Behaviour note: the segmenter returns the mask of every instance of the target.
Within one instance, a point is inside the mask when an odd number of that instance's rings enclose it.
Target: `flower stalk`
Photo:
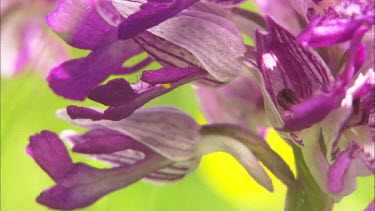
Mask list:
[[[296,182],[296,186],[289,186],[288,189],[285,204],[285,211],[296,211],[305,210],[312,211],[317,210],[324,211],[328,211],[332,210],[334,202],[332,198],[326,193],[321,190],[311,174],[305,162],[300,148],[296,145],[292,145],[293,151],[295,158],[297,174]]]

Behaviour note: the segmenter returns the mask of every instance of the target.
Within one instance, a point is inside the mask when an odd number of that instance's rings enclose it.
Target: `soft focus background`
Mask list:
[[[66,129],[82,130],[55,117],[55,111],[71,104],[100,106],[88,101],[82,103],[69,101],[55,95],[48,87],[43,75],[30,65],[28,69],[13,78],[1,78],[1,211],[21,211],[25,210],[38,211],[49,209],[36,203],[35,199],[42,190],[52,186],[53,182],[25,152],[29,136],[44,129],[52,130],[58,133]],[[255,183],[232,157],[223,153],[216,153],[204,157],[201,164],[197,170],[179,182],[163,186],[150,184],[142,181],[108,195],[97,202],[92,206],[82,210],[108,210],[115,211],[119,210],[140,211],[188,211],[213,210],[217,211],[274,210],[282,210],[286,191],[286,187],[274,178],[274,193],[270,193]],[[171,105],[176,106],[192,115],[201,123],[205,123],[194,96],[194,90],[189,84],[175,90],[168,94],[150,102],[147,106],[164,105]],[[374,195],[374,177],[358,178],[358,190],[350,196],[345,198],[335,207],[334,211],[355,211],[366,207]],[[293,166],[293,156],[290,148],[271,131],[268,137],[268,141],[274,149],[282,155],[289,164]],[[101,165],[79,155],[73,155],[74,161],[84,161],[96,166]],[[88,52],[71,49],[72,57],[81,57],[87,54]],[[136,81],[140,74],[140,72],[129,77],[129,81]],[[156,69],[159,65],[153,64],[145,69]],[[2,59],[1,62],[7,62]]]

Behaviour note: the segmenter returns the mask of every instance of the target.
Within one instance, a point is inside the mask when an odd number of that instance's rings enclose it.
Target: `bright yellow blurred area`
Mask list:
[[[275,192],[271,193],[261,186],[257,184],[255,180],[249,176],[245,169],[231,156],[225,153],[215,153],[204,157],[199,169],[206,182],[225,199],[234,203],[241,209],[247,210],[254,209],[260,210],[264,208],[265,201],[272,201],[271,207],[275,209],[279,209],[283,207],[284,199],[286,192],[286,186],[279,181],[275,176],[266,169],[267,172],[270,176],[273,182]],[[275,131],[271,129],[267,134],[267,141],[275,151],[277,151],[291,167],[291,168],[295,172],[293,156],[291,148],[279,137]]]

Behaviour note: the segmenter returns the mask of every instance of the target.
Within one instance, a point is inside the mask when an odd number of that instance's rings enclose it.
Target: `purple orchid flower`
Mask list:
[[[306,7],[300,8],[299,12],[310,22],[308,26],[298,37],[298,39],[303,45],[315,47],[321,47],[328,46],[352,39],[354,37],[357,30],[361,30],[361,27],[366,26],[373,26],[375,17],[374,8],[374,0],[356,1],[348,1],[344,0],[334,1],[322,0],[324,1],[304,1],[310,3],[305,3]]]
[[[356,176],[366,176],[375,174],[375,158],[374,154],[375,140],[374,125],[375,105],[375,100],[374,96],[375,90],[375,78],[373,69],[370,69],[366,75],[360,74],[354,85],[349,89],[347,94],[340,107],[330,114],[323,123],[323,128],[322,132],[327,149],[327,159],[331,164],[328,170],[327,183],[329,191],[337,195],[346,195],[354,191],[356,186]]]
[[[251,67],[259,67],[255,73],[261,84],[265,101],[266,112],[271,123],[279,132],[284,139],[300,146],[302,151],[303,157],[319,187],[324,193],[333,192],[332,198],[339,198],[350,193],[354,190],[353,184],[357,175],[365,175],[374,174],[374,154],[369,152],[373,147],[374,134],[369,132],[373,130],[374,103],[373,99],[374,87],[374,69],[370,67],[364,75],[364,70],[359,71],[364,61],[360,40],[367,31],[369,27],[364,27],[357,31],[356,36],[351,41],[348,59],[342,71],[334,77],[324,62],[316,52],[301,45],[293,35],[269,18],[267,19],[268,27],[268,33],[256,32],[256,48],[249,53],[255,58],[256,64],[252,60],[247,59]],[[321,133],[327,149],[324,153],[319,144]],[[344,175],[352,175],[346,178],[344,183]],[[350,163],[356,163],[349,169]],[[353,130],[362,131],[354,134]],[[343,141],[344,133],[347,140]],[[333,165],[328,167],[332,161]]]
[[[60,111],[58,115],[74,124],[89,129],[85,134],[65,134],[63,138],[73,146],[73,151],[110,164],[112,169],[96,169],[85,164],[72,162],[67,151],[56,134],[46,131],[31,137],[28,152],[35,160],[55,181],[56,185],[42,193],[37,200],[47,206],[59,209],[71,209],[85,207],[107,194],[142,179],[160,182],[177,181],[195,169],[202,155],[223,150],[235,157],[254,179],[268,190],[272,190],[272,184],[259,161],[288,186],[288,192],[286,210],[305,206],[314,206],[317,201],[322,202],[321,210],[330,209],[333,203],[355,190],[355,177],[375,174],[375,161],[373,152],[375,131],[374,96],[375,91],[373,35],[370,31],[374,23],[374,1],[326,1],[284,0],[276,3],[285,13],[279,12],[271,1],[255,1],[261,12],[271,17],[263,18],[258,14],[234,7],[244,1],[238,0],[204,0],[142,1],[60,0],[59,5],[47,18],[48,25],[69,44],[75,47],[92,51],[87,57],[68,61],[53,69],[48,78],[49,85],[58,94],[66,98],[77,100],[88,98],[107,106],[106,110],[74,106],[68,106],[67,111]],[[167,107],[140,109],[145,103],[187,83],[198,85],[197,92],[203,112],[212,124],[200,126],[190,117],[179,110]],[[261,136],[255,135],[256,127],[267,125],[268,121],[293,148],[297,162],[297,178],[295,179],[289,168],[276,153],[272,151]],[[139,81],[132,84],[122,78],[113,79],[104,84],[100,84],[111,75],[126,75],[143,69],[154,60],[164,66],[157,70],[143,71]],[[123,67],[123,63],[145,51],[150,56],[131,67]],[[305,197],[299,205],[293,205],[295,194],[301,192],[299,188],[304,188]],[[255,47],[245,46],[240,33],[254,39]],[[254,75],[247,74],[238,58],[244,58],[243,62]],[[316,51],[311,47],[326,47]],[[366,209],[373,209],[374,201]],[[341,44],[336,48],[331,45]]]
[[[45,15],[56,6],[57,1],[37,0],[26,0],[22,1],[14,0],[4,0],[1,3],[1,50],[2,57],[1,68],[1,75],[7,77],[15,76],[16,75],[27,68],[40,71],[45,75],[54,66],[67,59],[68,55],[66,48],[62,43],[60,43],[57,36],[50,32],[45,23]]]
[[[265,99],[268,112],[273,111],[270,115],[273,126],[281,130],[289,132],[304,129],[325,118],[332,109],[338,108],[345,95],[346,89],[354,72],[356,72],[356,64],[360,58],[357,57],[357,50],[353,50],[347,63],[344,71],[334,79],[330,71],[324,62],[316,52],[309,48],[302,47],[297,41],[295,37],[271,19],[267,19],[269,32],[265,34],[258,32],[256,36],[257,37],[256,50],[250,52],[255,58],[257,65],[248,60],[252,66],[257,66],[259,71],[255,72],[261,81],[264,94],[268,98]],[[352,49],[358,49],[360,39],[367,30],[362,30],[359,38],[353,41],[352,45]]]
[[[143,4],[131,1],[94,2],[83,0],[74,2],[65,0],[61,0],[58,8],[47,17],[48,24],[69,44],[75,47],[92,50],[91,54],[85,58],[68,61],[53,69],[48,78],[49,85],[58,94],[66,98],[77,100],[82,100],[87,97],[110,107],[103,113],[99,113],[88,108],[74,107],[68,107],[69,113],[73,118],[107,119],[118,120],[126,117],[138,108],[150,100],[186,83],[197,81],[201,83],[221,84],[234,78],[243,69],[238,59],[246,51],[239,32],[230,21],[214,14],[193,9],[182,11],[197,1],[173,1],[169,2],[149,1]],[[98,85],[112,74],[127,74],[140,70],[152,61],[149,57],[129,69],[122,67],[123,62],[145,51],[155,60],[166,67],[161,69],[142,73],[141,81],[133,85],[122,79],[115,79],[104,85]],[[225,5],[239,3],[239,1],[226,1]],[[209,3],[221,5],[221,1]],[[137,24],[140,22],[148,24]],[[76,15],[66,15],[72,13]],[[90,39],[86,39],[89,35]]]
[[[31,137],[27,151],[44,170],[54,179],[57,184],[44,192],[37,198],[38,202],[52,208],[65,210],[84,207],[91,204],[108,193],[127,186],[139,180],[143,179],[155,182],[167,183],[181,179],[187,174],[196,168],[202,155],[214,152],[221,151],[229,153],[237,159],[254,179],[270,191],[273,189],[271,180],[259,162],[258,159],[277,176],[282,177],[285,183],[289,185],[293,184],[293,175],[289,168],[275,152],[261,138],[234,128],[235,134],[229,134],[216,125],[200,127],[191,117],[177,109],[168,107],[156,107],[152,108],[140,109],[127,118],[120,121],[108,121],[74,120],[69,117],[65,111],[60,111],[58,115],[74,124],[90,129],[85,134],[65,133],[64,137],[72,146],[73,151],[110,164],[113,168],[107,169],[97,169],[82,163],[73,163],[59,137],[52,132],[44,131]],[[213,133],[214,129],[220,129],[221,134]]]

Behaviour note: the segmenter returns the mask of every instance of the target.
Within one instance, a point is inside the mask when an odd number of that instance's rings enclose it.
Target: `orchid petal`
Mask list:
[[[149,29],[150,32],[166,40],[184,48],[193,54],[200,62],[207,71],[219,81],[228,81],[232,79],[242,71],[242,67],[238,60],[245,52],[245,48],[240,34],[234,25],[229,21],[223,18],[208,13],[197,11],[185,11],[179,15],[164,22],[156,27]]]
[[[30,137],[30,142],[26,149],[27,152],[38,164],[51,178],[58,182],[73,168],[73,164],[71,159],[64,145],[56,134],[49,131],[42,131],[41,133]]]
[[[261,82],[263,92],[265,96],[265,104],[271,120],[274,127],[281,129],[285,127],[284,129],[289,131],[303,129],[324,118],[328,112],[320,112],[321,115],[314,115],[314,112],[319,110],[322,107],[331,109],[339,106],[341,90],[341,87],[333,88],[327,93],[322,93],[315,96],[316,92],[329,85],[334,80],[328,68],[316,52],[309,48],[304,48],[296,42],[295,37],[276,23],[272,19],[268,18],[269,33],[265,34],[257,32],[257,50],[256,54],[258,66],[260,71],[256,73]],[[320,104],[327,99],[329,99],[328,104]],[[310,117],[307,120],[303,117]],[[314,104],[307,103],[314,102]],[[334,96],[334,98],[329,97]]]
[[[357,98],[359,99],[363,97],[364,94],[371,92],[371,87],[374,87],[374,71],[370,69],[365,75],[359,74],[359,75],[352,86],[346,90],[346,94],[341,102],[341,106],[333,110],[326,118],[322,123],[322,134],[324,138],[325,144],[327,148],[327,160],[331,161],[335,154],[337,154],[339,147],[338,141],[343,131],[350,120],[351,116],[353,113],[353,100]],[[371,102],[369,102],[369,106],[371,106]],[[367,110],[370,112],[370,109],[364,109]]]
[[[132,165],[146,158],[146,155],[153,154],[152,150],[128,136],[120,132],[108,129],[93,129],[82,135],[71,134],[71,132],[65,132],[64,138],[73,146],[72,151],[86,154],[91,158],[105,162],[115,167],[128,166]],[[164,168],[155,171],[147,175],[144,179],[151,182],[160,183],[164,183],[173,182],[182,179],[187,174],[196,168],[200,161],[199,157],[192,159],[174,163]]]
[[[288,165],[284,161],[276,152],[274,152],[262,138],[236,126],[225,124],[215,124],[202,127],[201,134],[204,137],[212,137],[201,143],[203,145],[199,147],[200,154],[217,151],[221,151],[223,150],[232,154],[246,169],[258,182],[267,188],[271,187],[266,178],[262,176],[262,170],[258,169],[258,165],[252,157],[253,155],[277,177],[286,185],[290,187],[295,185],[294,176]],[[219,142],[213,141],[213,137],[221,138]],[[246,159],[250,159],[255,162],[247,163]],[[211,139],[210,143],[207,142]],[[249,151],[245,149],[251,149]]]
[[[91,204],[108,193],[127,186],[141,179],[146,175],[151,172],[171,163],[160,155],[155,154],[151,154],[144,160],[130,166],[131,167],[126,166],[112,169],[97,169],[80,163],[76,164],[72,170],[56,185],[49,189],[44,191],[37,199],[38,202],[53,208],[66,210],[84,207]]]
[[[246,170],[258,183],[264,187],[269,191],[273,192],[273,187],[272,182],[270,178],[267,174],[264,169],[260,164],[257,158],[250,149],[249,149],[243,144],[232,138],[219,135],[203,135],[201,140],[200,147],[201,154],[207,154],[215,152],[225,152],[233,156]]]
[[[223,7],[228,7],[228,8],[237,6],[237,5],[241,4],[247,0],[203,0],[201,1],[208,4],[212,4]]]
[[[163,184],[166,183],[174,182],[182,179],[189,173],[195,169],[199,164],[200,160],[199,158],[195,158],[187,161],[176,162],[171,165],[167,167],[151,173],[144,178],[144,180],[155,183]]]
[[[51,88],[58,94],[66,98],[77,100],[84,100],[90,90],[102,82],[112,74],[120,73],[130,73],[139,70],[148,63],[133,68],[125,68],[121,66],[125,61],[142,52],[142,49],[137,44],[130,40],[128,41],[119,41],[105,47],[96,49],[89,55],[87,57],[68,61],[53,69],[47,79]]]
[[[164,76],[163,72],[168,73],[174,72],[169,68],[163,68],[155,71],[161,71],[161,73],[145,73],[144,79],[147,80],[161,82],[161,84],[152,85],[141,81],[129,87],[129,83],[122,79],[115,79],[104,85],[99,86],[91,91],[89,95],[90,98],[101,103],[111,106],[103,113],[88,108],[72,106],[67,108],[70,116],[73,118],[87,118],[95,120],[106,119],[115,120],[119,120],[127,117],[139,108],[149,101],[174,89],[182,85],[193,81],[203,77],[207,74],[203,69],[193,68],[175,68],[176,73],[172,76],[163,79],[163,77],[158,79],[159,76]],[[175,82],[169,84],[171,77],[173,80],[180,79]],[[151,75],[158,76],[153,78],[152,79]]]
[[[95,129],[97,130],[92,130],[82,135],[73,135],[64,137],[69,140],[73,145],[72,151],[81,153],[90,154],[102,154],[111,153],[128,149],[139,150],[144,151],[145,146],[140,144],[130,137],[116,131],[105,129]]]
[[[199,0],[177,0],[162,2],[164,1],[148,1],[140,6],[140,10],[129,16],[120,24],[119,29],[119,38],[125,40],[131,38],[136,35],[152,27],[157,25],[170,18],[176,15],[185,9],[197,2]],[[120,11],[122,10],[122,7],[127,7],[126,1],[116,1],[115,7]]]
[[[164,157],[159,155],[149,149],[143,159],[131,165],[124,165],[118,168],[106,169],[97,169],[81,163],[73,164],[64,145],[57,135],[48,131],[43,131],[40,134],[30,137],[30,144],[27,148],[28,152],[36,161],[58,184],[49,189],[44,191],[37,199],[38,202],[52,208],[67,210],[84,207],[91,204],[108,193],[127,186],[141,179],[147,175],[159,169],[163,169],[173,163]]]
[[[161,64],[165,66],[169,66],[183,68],[195,66],[198,67],[202,67],[202,65],[198,59],[191,53],[186,49],[172,43],[151,33],[147,32],[142,33],[137,35],[134,39],[139,45],[157,61]]]
[[[187,160],[194,157],[197,146],[198,133],[200,126],[189,116],[179,110],[169,107],[157,107],[153,108],[148,108],[136,111],[132,115],[125,119],[118,121],[107,121],[109,120],[94,121],[82,119],[71,119],[65,111],[59,111],[58,116],[71,122],[72,124],[93,129],[98,128],[108,128],[122,133],[147,146],[153,150],[173,161],[180,161]]]
[[[335,161],[330,167],[328,171],[327,188],[333,193],[338,194],[342,192],[349,181],[347,181],[346,181],[345,177],[348,172],[350,172],[349,169],[351,164],[354,157],[351,156],[352,150],[353,149],[349,148],[347,150],[343,152],[337,157]],[[355,183],[355,179],[352,178],[350,181],[354,183],[354,185],[350,185],[355,187]]]
[[[305,30],[298,35],[298,39],[303,45],[313,47],[323,47],[346,41],[352,38],[355,31],[361,26],[363,21],[341,20],[332,20],[322,26],[317,26],[315,25],[322,21],[321,19],[317,19],[312,21],[306,30]]]
[[[75,47],[85,49],[96,49],[111,43],[117,40],[117,28],[108,24],[97,12],[91,0],[60,0],[59,5],[54,11],[47,16],[47,24],[69,44]]]
[[[120,25],[124,20],[124,18],[121,13],[118,12],[112,1],[113,0],[93,0],[94,4],[94,7],[98,14],[109,24],[116,27]]]
[[[293,106],[289,109],[292,113],[292,117],[286,117],[284,120],[284,126],[279,130],[288,131],[294,131],[309,127],[318,122],[324,119],[331,111],[339,106],[344,94],[342,89],[337,90],[333,90],[327,93],[320,93],[310,98],[305,100],[301,103]]]

